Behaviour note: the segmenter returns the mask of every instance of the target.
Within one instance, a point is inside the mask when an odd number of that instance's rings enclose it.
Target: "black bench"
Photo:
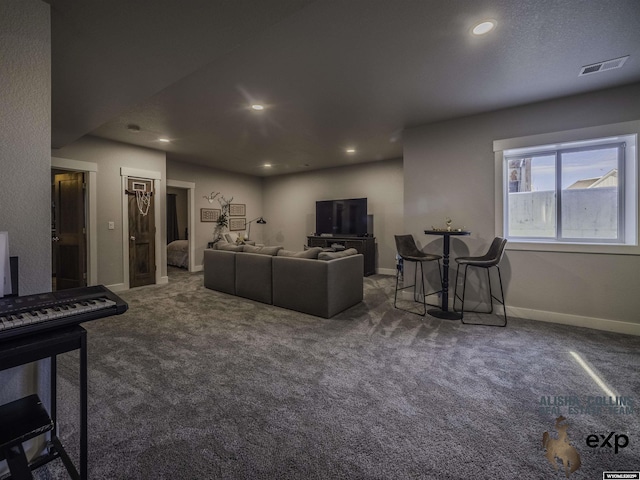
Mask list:
[[[54,424],[37,394],[34,394],[0,406],[0,460],[6,460],[11,474],[11,478],[15,480],[32,479],[31,469],[27,460],[22,443],[28,440],[53,429]]]

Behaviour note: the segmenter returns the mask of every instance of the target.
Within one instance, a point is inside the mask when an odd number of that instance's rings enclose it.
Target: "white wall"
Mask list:
[[[452,256],[484,253],[495,233],[494,170],[493,140],[503,139],[636,120],[640,118],[640,82],[629,86],[576,96],[418,127],[404,131],[404,223],[406,231],[421,239],[422,244],[435,251],[441,250],[441,240],[423,235],[424,226],[443,226],[444,217],[451,216],[454,226],[466,226],[473,235],[452,241]],[[515,314],[532,318],[640,333],[640,297],[637,293],[640,286],[640,260],[639,256],[517,251],[508,251],[502,265],[506,287],[507,302]]]
[[[11,255],[19,256],[20,267],[19,286],[20,295],[51,291],[50,158],[50,79],[51,75],[50,48],[50,20],[49,5],[39,0],[1,0],[0,6],[0,125],[0,230],[9,232]],[[49,400],[48,379],[48,361],[41,362],[0,372],[0,405],[36,391],[47,405]],[[0,476],[7,472],[4,460],[0,465]],[[32,455],[37,446],[27,449]]]
[[[160,201],[160,223],[155,226],[160,232],[161,262],[157,267],[160,271],[162,277],[166,277],[166,153],[165,152],[119,143],[90,136],[85,136],[69,145],[52,151],[51,155],[55,157],[95,163],[99,166],[96,174],[97,186],[98,283],[106,285],[116,289],[127,282],[129,273],[124,271],[124,255],[129,255],[123,244],[123,201],[121,169],[123,167],[162,173],[157,192]],[[108,224],[111,220],[115,223],[115,230],[108,230]]]
[[[356,165],[274,177],[265,178],[264,196],[266,227],[266,244],[281,245],[290,250],[301,250],[306,242],[306,237],[315,231],[315,201],[320,200],[367,197],[368,201],[368,213],[373,215],[377,250],[376,268],[384,273],[395,273],[395,246],[394,235],[404,233],[403,215],[403,163],[400,159]]]
[[[263,209],[262,178],[239,174],[171,160],[167,160],[167,179],[195,183],[195,219],[194,232],[190,232],[195,242],[195,260],[196,270],[201,268],[204,250],[213,239],[213,235],[216,224],[209,222],[200,222],[200,208],[221,208],[217,200],[210,204],[204,197],[212,192],[218,192],[227,199],[234,198],[232,203],[246,204],[246,222],[264,214]],[[265,243],[263,226],[254,223],[251,227],[251,237],[258,243]]]

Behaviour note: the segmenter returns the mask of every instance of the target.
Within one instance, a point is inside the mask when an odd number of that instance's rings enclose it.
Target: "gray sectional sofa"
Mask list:
[[[298,252],[287,251],[279,247],[260,247],[217,242],[215,249],[205,249],[204,254],[204,287],[273,305],[326,318],[330,318],[363,300],[363,267],[364,257],[353,250],[341,252],[324,252],[320,247]]]

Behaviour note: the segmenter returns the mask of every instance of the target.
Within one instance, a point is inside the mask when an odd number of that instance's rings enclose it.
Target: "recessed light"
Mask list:
[[[346,153],[352,154],[356,152],[356,149],[354,148],[347,148],[346,151]]]
[[[495,28],[496,24],[497,23],[493,20],[488,20],[478,24],[472,29],[472,33],[475,35],[483,35],[489,32]]]
[[[251,107],[253,110],[260,111],[264,110],[265,107],[261,104],[252,104]]]
[[[266,168],[270,168],[272,165],[269,163],[265,163],[263,166]]]
[[[158,140],[161,142],[165,143],[169,143],[170,141],[169,139],[165,138],[159,138]]]

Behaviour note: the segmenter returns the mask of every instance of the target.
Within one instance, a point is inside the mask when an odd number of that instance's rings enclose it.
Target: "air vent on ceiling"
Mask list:
[[[622,67],[626,61],[630,57],[628,56],[622,57],[589,65],[582,67],[578,76],[582,76],[605,71]]]

